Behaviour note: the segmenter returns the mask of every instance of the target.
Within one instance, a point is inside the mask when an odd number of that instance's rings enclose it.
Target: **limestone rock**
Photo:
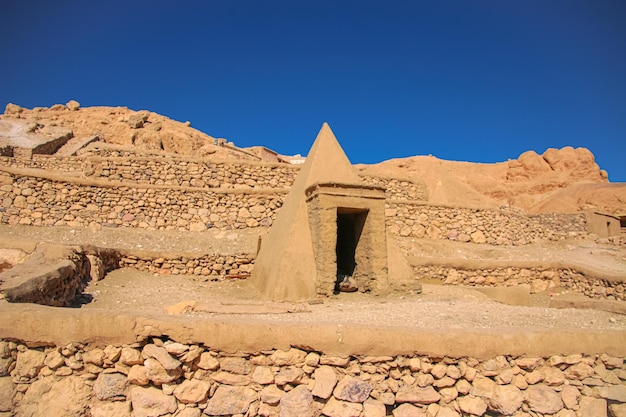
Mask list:
[[[393,410],[393,417],[429,417],[425,410],[423,410],[411,404],[405,403],[407,404],[402,404]]]
[[[506,416],[513,415],[521,406],[524,399],[523,393],[516,387],[512,385],[496,385],[493,391],[493,395],[489,398],[489,409]]]
[[[18,115],[23,112],[24,109],[20,106],[12,103],[8,103],[5,108],[5,110],[4,114],[6,115],[13,116]]]
[[[304,385],[299,385],[284,395],[281,399],[279,405],[280,417],[313,417],[314,412],[311,406],[313,402],[313,397],[310,391]]]
[[[364,381],[359,380],[350,376],[346,375],[337,385],[333,391],[333,395],[336,399],[345,401],[362,403],[368,398],[372,388],[370,384]]]
[[[489,398],[493,395],[493,391],[497,385],[494,381],[489,378],[479,375],[474,380],[472,383],[472,387],[471,394],[480,397]]]
[[[7,412],[13,410],[13,404],[14,398],[16,391],[16,387],[13,383],[10,377],[0,377],[0,412]]]
[[[559,394],[553,389],[545,385],[532,385],[525,392],[525,400],[532,411],[547,414],[552,414],[557,412],[563,407],[563,403]]]
[[[370,398],[363,403],[363,417],[386,417],[386,409],[385,404],[381,401]]]
[[[157,360],[152,358],[149,358],[144,361],[144,366],[148,377],[155,385],[159,385],[172,382],[178,379],[182,374],[181,368],[177,368],[171,371],[166,370]]]
[[[173,390],[173,394],[179,401],[185,404],[190,404],[203,402],[207,397],[210,386],[207,382],[194,379],[190,380],[185,380]]]
[[[624,404],[611,404],[609,405],[609,409],[611,417],[626,417],[626,403],[622,403]]]
[[[169,371],[173,371],[177,369],[182,365],[181,362],[174,358],[168,353],[166,349],[162,347],[158,347],[153,344],[148,344],[144,346],[142,352],[142,356],[146,358],[153,358],[157,360],[165,370]]]
[[[570,385],[566,385],[561,391],[561,398],[565,406],[569,409],[574,409],[578,404],[578,400],[580,396],[580,391],[575,387]]]
[[[226,357],[219,361],[220,365],[220,369],[224,371],[242,375],[248,375],[251,371],[251,366],[248,360],[244,358],[238,357]]]
[[[396,401],[399,403],[406,403],[429,404],[438,402],[441,398],[441,395],[431,386],[423,388],[419,387],[411,386],[407,386],[405,385],[400,388],[396,394]]]
[[[274,383],[274,375],[269,367],[261,366],[257,366],[254,371],[252,375],[252,379],[255,383],[263,385],[268,385]]]
[[[485,236],[482,231],[478,230],[470,234],[471,241],[474,243],[479,244],[483,244],[487,242],[487,240]]]
[[[47,354],[44,363],[47,366],[51,369],[56,369],[66,364],[64,358],[58,350],[53,350]]]
[[[275,383],[280,386],[288,384],[299,384],[304,373],[301,368],[290,367],[288,368],[284,368],[279,371],[275,376]]]
[[[97,348],[84,352],[82,355],[82,359],[84,363],[89,363],[93,364],[97,366],[102,366],[106,357],[106,355],[102,349]]]
[[[143,386],[147,385],[150,381],[150,377],[147,368],[143,366],[137,365],[133,365],[130,369],[127,377],[130,384],[138,385]]]
[[[18,353],[16,366],[13,372],[16,377],[28,378],[32,378],[36,376],[41,368],[44,366],[44,362],[46,357],[45,353],[36,350],[29,349]]]
[[[459,407],[462,412],[477,416],[483,416],[487,409],[487,404],[482,398],[469,395],[458,399],[458,403]]]
[[[233,374],[228,372],[219,371],[212,374],[210,378],[215,381],[221,384],[236,386],[244,386],[249,384],[251,380],[250,376],[244,375]]]
[[[243,414],[247,412],[249,407],[252,402],[258,399],[258,394],[253,390],[247,387],[238,387],[222,385],[217,388],[214,394],[209,400],[204,413],[211,416],[216,415],[222,415]]]
[[[52,378],[46,378],[35,381],[26,392],[17,409],[17,415],[21,416],[40,417],[81,417],[87,415],[90,396],[91,392],[91,388],[85,384],[82,378],[75,376],[70,376],[56,381]]]
[[[303,362],[306,357],[306,352],[295,348],[291,348],[291,349],[287,351],[277,350],[272,354],[270,358],[275,365],[280,366],[296,365],[297,364]]]
[[[66,107],[71,111],[75,111],[79,110],[80,106],[80,103],[75,100],[71,100],[66,103]]]
[[[315,381],[315,384],[312,391],[312,395],[323,399],[327,399],[330,397],[337,382],[337,377],[333,368],[324,365],[316,369],[313,376]]]
[[[202,352],[199,357],[200,358],[197,364],[198,367],[205,370],[217,370],[220,365],[219,361],[212,355],[208,352]]]
[[[267,403],[273,405],[277,405],[285,394],[285,392],[280,389],[275,385],[270,385],[265,387],[261,391],[260,398],[262,402]]]
[[[142,388],[144,387],[135,387],[131,389],[130,394],[133,412],[133,417],[156,417],[175,412],[177,409],[176,399],[170,395],[165,395],[162,390],[154,387]]]
[[[323,414],[329,417],[359,417],[363,409],[362,405],[358,403],[337,400],[332,396],[322,409]]]
[[[93,386],[93,391],[96,397],[100,400],[111,400],[113,401],[126,399],[126,392],[128,385],[128,380],[126,376],[120,373],[100,373]]]
[[[603,399],[594,398],[586,396],[582,396],[580,400],[580,413],[581,417],[607,417],[607,401]]]
[[[92,403],[90,409],[91,417],[109,417],[113,416],[118,417],[131,417],[130,401],[126,401],[122,402],[118,401],[114,402],[105,401],[101,402]]]
[[[141,357],[141,353],[139,350],[127,347],[122,348],[120,357],[119,361],[126,365],[139,365],[143,364],[143,360]]]
[[[612,401],[616,401],[622,403],[626,403],[626,385],[622,384],[618,385],[613,385],[598,387],[594,388],[594,394],[599,397]]]

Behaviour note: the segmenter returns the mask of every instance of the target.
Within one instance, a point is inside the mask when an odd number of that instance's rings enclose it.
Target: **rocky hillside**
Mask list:
[[[4,136],[8,136],[6,130],[23,133],[27,136],[39,134],[45,135],[52,129],[61,129],[70,130],[75,138],[82,138],[97,135],[100,141],[114,145],[129,146],[148,151],[162,151],[176,154],[220,157],[221,158],[248,158],[252,156],[235,147],[226,145],[226,139],[216,139],[191,127],[189,122],[179,122],[150,111],[134,111],[124,107],[106,107],[102,106],[81,108],[78,102],[72,100],[65,105],[57,104],[49,108],[41,107],[27,109],[14,104],[7,104],[2,120],[5,124],[10,123],[10,128],[0,132],[0,139]],[[22,136],[13,135],[12,140],[19,140]],[[215,146],[219,143],[227,146]]]
[[[549,149],[540,155],[533,151],[527,151],[514,160],[491,164],[485,164],[442,160],[431,156],[419,156],[390,160],[374,165],[360,165],[358,169],[371,175],[400,176],[417,181],[423,181],[429,191],[429,201],[436,204],[486,207],[511,206],[520,208],[532,213],[562,212],[571,213],[588,209],[619,215],[626,215],[626,183],[609,183],[608,174],[597,165],[591,152],[584,148],[565,147],[561,149]]]
[[[561,149],[549,149],[541,155],[529,150],[516,159],[494,164],[485,164],[442,160],[431,156],[417,156],[386,161],[376,165],[358,165],[363,174],[407,179],[423,184],[428,193],[428,201],[435,204],[480,207],[512,206],[534,213],[561,212],[570,213],[588,209],[619,215],[626,215],[626,183],[609,183],[607,173],[596,164],[592,153],[584,148],[565,147]],[[7,104],[4,115],[0,116],[0,149],[8,143],[29,145],[38,137],[50,137],[56,135],[69,135],[79,139],[97,136],[99,141],[114,145],[133,148],[135,152],[161,152],[226,159],[260,159],[256,155],[230,144],[224,139],[216,139],[191,127],[189,122],[182,123],[149,111],[134,111],[124,107],[93,107],[81,108],[78,102],[72,100],[65,105],[58,104],[48,108],[38,107],[28,109],[12,104]]]

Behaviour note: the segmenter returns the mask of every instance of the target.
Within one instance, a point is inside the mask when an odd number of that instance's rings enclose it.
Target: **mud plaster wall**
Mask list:
[[[447,285],[458,285],[487,287],[513,287],[526,284],[530,286],[530,293],[542,292],[559,286],[590,297],[612,300],[626,300],[626,285],[622,282],[616,282],[586,275],[580,272],[566,268],[518,268],[514,267],[475,269],[465,269],[442,266],[421,266],[413,268],[417,277],[438,280]]]
[[[94,346],[75,343],[59,346],[32,347],[22,341],[0,341],[0,411],[20,415],[33,415],[39,412],[51,417],[93,415],[140,416],[165,414],[192,417],[219,415],[304,417],[318,415],[385,416],[431,415],[458,417],[462,414],[483,415],[487,412],[508,415],[525,412],[529,415],[590,416],[620,415],[626,401],[626,370],[623,357],[575,354],[544,357],[515,357],[503,355],[483,359],[446,357],[436,358],[420,355],[398,356],[332,356],[321,352],[299,349],[230,353],[212,350],[209,346],[179,343],[166,337],[148,337],[129,345]]]
[[[148,185],[143,186],[125,182],[123,186],[82,185],[70,180],[64,182],[29,176],[20,176],[0,171],[0,222],[4,224],[19,224],[41,226],[66,225],[77,227],[95,224],[112,227],[135,227],[147,229],[201,231],[210,227],[238,229],[271,226],[278,210],[282,205],[286,190],[267,189],[225,190]],[[558,240],[566,238],[587,238],[585,215],[550,214],[527,216],[508,210],[462,208],[433,206],[417,202],[399,202],[388,198],[386,205],[387,228],[396,236],[455,240],[462,242],[487,243],[499,245],[521,245],[540,240]]]

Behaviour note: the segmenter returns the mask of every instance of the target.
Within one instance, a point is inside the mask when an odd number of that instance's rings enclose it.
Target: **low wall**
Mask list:
[[[386,212],[388,229],[395,235],[420,238],[445,239],[462,242],[483,243],[498,245],[522,245],[544,240],[560,240],[568,238],[585,238],[589,236],[586,227],[586,219],[584,214],[547,214],[528,216],[509,210],[487,209],[435,206],[417,202],[400,202],[388,201]]]
[[[437,280],[446,285],[458,285],[482,287],[513,287],[521,285],[529,285],[531,293],[537,293],[558,287],[565,288],[592,298],[599,298],[611,300],[626,300],[626,283],[622,280],[613,280],[598,278],[570,268],[537,268],[507,267],[495,268],[467,269],[448,266],[426,265],[413,267],[417,279],[425,278],[429,280]]]
[[[93,224],[114,227],[134,227],[150,229],[202,231],[209,227],[224,228],[251,228],[271,225],[283,203],[287,190],[269,189],[213,189],[164,185],[130,185],[125,182],[116,182],[78,178],[64,180],[30,176],[0,171],[0,222],[5,224],[87,226]],[[404,237],[428,238],[500,245],[521,245],[543,240],[559,240],[567,238],[587,238],[585,214],[550,214],[527,216],[508,210],[461,208],[429,205],[418,201],[402,201],[388,199],[386,206],[387,225],[392,234]],[[393,194],[405,186],[401,180],[387,180],[379,179],[375,181],[386,181]]]
[[[626,406],[626,368],[623,357],[576,354],[541,357],[496,356],[479,360],[471,357],[432,357],[421,355],[381,356],[334,356],[308,349],[271,350],[259,352],[223,352],[204,345],[178,343],[165,337],[149,337],[132,344],[99,346],[74,343],[58,346],[34,347],[23,341],[0,341],[0,413],[51,417],[106,416],[149,416],[172,415],[182,417],[219,416],[312,417],[322,415],[332,417],[354,416],[381,417],[392,415],[396,417],[421,416],[456,417],[471,415],[566,416],[622,416]]]

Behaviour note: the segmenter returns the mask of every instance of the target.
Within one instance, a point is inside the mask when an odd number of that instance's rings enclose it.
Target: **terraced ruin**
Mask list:
[[[344,177],[323,165],[302,190],[301,208],[286,209],[300,173],[314,171],[312,153],[305,165],[289,164],[289,159],[265,149],[242,149],[155,114],[119,108],[83,108],[72,102],[49,109],[23,109],[10,104],[0,122],[0,303],[0,415],[57,416],[151,415],[198,416],[429,416],[494,415],[537,416],[622,416],[626,411],[626,247],[623,235],[623,185],[612,184],[582,149],[528,154],[505,166],[483,167],[480,175],[471,167],[459,166],[460,178],[422,171],[432,157],[387,162],[376,166],[348,166]],[[340,216],[360,231],[351,255],[355,292],[340,292],[333,285],[339,262]],[[255,278],[255,261],[270,254],[264,265],[286,264],[272,279]],[[492,171],[509,186],[488,186],[476,178]],[[323,127],[318,137],[333,146],[334,136]],[[316,158],[331,164],[342,149]],[[571,189],[576,198],[562,199],[561,191]],[[305,227],[295,226],[302,216],[309,218]],[[307,291],[293,290],[293,285],[309,286]],[[275,236],[293,236],[282,244]]]

